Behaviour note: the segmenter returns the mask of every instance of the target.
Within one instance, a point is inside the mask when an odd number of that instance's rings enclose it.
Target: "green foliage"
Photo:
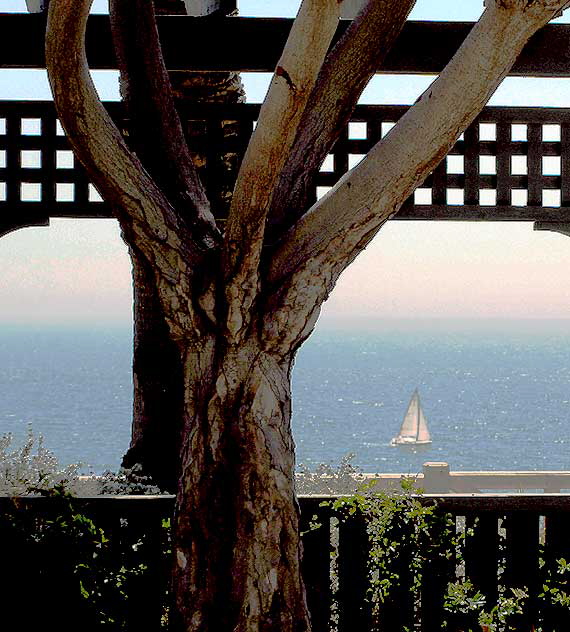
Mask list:
[[[494,632],[498,630],[506,631],[517,630],[516,625],[510,623],[515,615],[522,614],[524,605],[529,596],[526,590],[514,588],[501,591],[497,604],[490,609],[486,610],[486,598],[482,593],[476,590],[470,580],[466,580],[449,583],[447,589],[444,602],[444,609],[452,615],[456,626],[461,624],[461,629],[470,632],[482,630],[486,632]],[[445,622],[445,630],[449,626],[449,622]]]
[[[424,572],[427,567],[449,566],[452,554],[459,545],[460,536],[455,531],[455,524],[448,515],[438,512],[435,503],[421,502],[421,494],[411,480],[403,479],[400,489],[385,491],[374,491],[375,484],[374,480],[361,487],[358,492],[350,496],[340,497],[328,503],[340,521],[364,519],[371,549],[367,560],[369,585],[367,597],[371,605],[373,629],[381,625],[382,606],[388,602],[397,602],[403,593],[407,593],[411,602],[419,599]]]
[[[21,602],[24,597],[29,600],[31,592],[36,603],[40,600],[43,605],[42,619],[50,620],[49,612],[52,604],[59,602],[64,594],[65,611],[81,617],[84,630],[105,628],[116,632],[127,630],[129,613],[131,596],[137,594],[140,585],[149,579],[149,549],[145,534],[123,520],[109,531],[101,527],[98,520],[77,507],[77,500],[60,487],[43,493],[51,498],[44,512],[15,499],[11,511],[4,511],[0,518],[0,537],[5,542],[9,542],[16,556],[3,558],[3,572],[13,580],[14,589],[11,602]],[[166,559],[168,552],[168,521],[163,526],[162,552]],[[38,612],[29,609],[21,611],[24,620],[32,621]],[[17,593],[17,587],[27,586],[25,593]],[[167,587],[163,586],[163,598]]]
[[[20,628],[50,627],[52,621],[59,630],[74,629],[77,620],[81,621],[82,632],[103,629],[117,632],[127,630],[130,612],[141,606],[130,602],[150,578],[165,605],[167,587],[156,583],[157,568],[149,569],[149,561],[160,547],[162,558],[158,565],[169,565],[170,549],[170,520],[163,520],[159,542],[150,540],[143,524],[107,514],[98,514],[88,509],[89,505],[77,498],[77,494],[112,493],[155,493],[159,491],[137,472],[123,471],[118,474],[108,473],[100,480],[85,480],[78,475],[79,465],[60,467],[54,455],[44,447],[42,437],[36,439],[30,429],[22,447],[13,449],[11,435],[0,437],[0,495],[6,496],[0,516],[0,541],[3,547],[3,576],[10,579],[2,593],[2,602],[19,612]],[[31,495],[48,497],[44,503],[41,498],[30,502],[25,497]],[[166,609],[164,605],[163,620],[166,627]]]
[[[441,629],[456,632],[506,632],[518,629],[518,617],[524,612],[530,598],[527,588],[502,585],[499,581],[497,603],[488,604],[485,595],[466,577],[463,555],[465,540],[476,534],[477,522],[468,529],[464,523],[457,528],[455,518],[439,510],[435,502],[427,502],[411,480],[403,480],[401,490],[374,492],[375,481],[370,481],[355,493],[322,503],[331,508],[340,522],[361,521],[365,525],[370,548],[367,559],[368,577],[367,599],[372,613],[372,630],[383,629],[382,614],[386,607],[407,608],[415,612],[413,626],[419,625],[421,614],[420,606],[426,586],[440,582],[443,601]],[[567,615],[570,608],[570,562],[560,559],[548,563],[541,559],[543,583],[540,608],[558,608]],[[535,625],[541,625],[541,617]]]
[[[31,493],[39,493],[57,488],[64,488],[73,491],[79,480],[79,464],[75,464],[65,467],[60,466],[55,455],[44,446],[43,437],[34,435],[32,428],[29,425],[26,439],[20,448],[13,448],[13,437],[10,433],[0,436],[0,495],[6,496],[27,495]]]
[[[570,563],[563,558],[556,560],[554,569],[545,569],[544,576],[543,589],[540,596],[554,606],[567,609],[570,609],[570,595],[568,591],[570,590],[569,580],[570,576]]]
[[[328,495],[353,494],[357,492],[365,479],[360,469],[352,464],[355,454],[349,453],[343,457],[337,466],[321,463],[315,469],[299,464],[296,476],[296,491],[298,495]]]

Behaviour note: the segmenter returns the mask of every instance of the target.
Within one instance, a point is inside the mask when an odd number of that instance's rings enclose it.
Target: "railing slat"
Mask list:
[[[161,546],[163,542],[162,533],[162,523],[163,515],[156,506],[142,514],[137,510],[123,516],[128,521],[126,533],[129,546],[140,544],[139,552],[144,559],[146,570],[131,580],[131,591],[127,604],[128,630],[141,630],[148,629],[159,630],[162,613],[162,598],[165,587]]]
[[[443,512],[437,512],[441,522],[433,529],[429,552],[422,571],[421,602],[420,616],[422,632],[430,632],[443,629],[443,622],[447,616],[444,610],[444,599],[449,581],[454,581],[457,561],[454,552],[447,549],[451,544],[448,531],[452,526],[456,527],[457,517]]]
[[[486,598],[486,609],[489,610],[497,603],[498,595],[499,534],[499,514],[494,513],[482,514],[468,513],[465,517],[465,523],[466,533],[464,550],[465,570],[465,577],[471,581],[476,589],[480,591]]]
[[[366,598],[369,584],[367,563],[369,551],[368,538],[365,521],[360,517],[353,516],[339,524],[338,559],[338,574],[339,588],[338,592],[339,612],[338,632],[363,632],[370,629],[370,606]]]
[[[523,588],[527,590],[529,597],[521,615],[515,615],[516,629],[522,632],[530,632],[533,624],[536,620],[538,611],[538,596],[541,587],[540,582],[539,546],[540,542],[539,523],[539,512],[522,512],[514,511],[508,513],[505,520],[506,537],[505,550],[505,569],[502,579],[502,583],[509,588]]]
[[[561,512],[550,512],[545,515],[545,534],[544,554],[545,566],[543,570],[543,580],[549,573],[554,583],[563,582],[567,579],[558,573],[558,560],[570,561],[570,514]],[[542,622],[544,632],[565,631],[570,629],[570,608],[552,602],[553,594],[548,591],[545,594],[545,602],[542,608]]]
[[[378,629],[382,632],[390,632],[397,630],[413,629],[414,621],[414,596],[413,592],[414,578],[414,571],[410,563],[412,551],[405,548],[400,552],[400,557],[393,570],[398,577],[399,583],[397,587],[392,588],[390,596],[386,601],[379,606]],[[406,546],[407,542],[403,538],[403,545]]]
[[[319,507],[320,500],[306,499],[302,504],[301,527],[303,550],[302,570],[307,594],[307,602],[311,618],[312,632],[327,632],[330,626],[332,598],[331,583],[331,535],[330,510],[326,507]],[[317,529],[312,524],[314,517],[319,525]]]

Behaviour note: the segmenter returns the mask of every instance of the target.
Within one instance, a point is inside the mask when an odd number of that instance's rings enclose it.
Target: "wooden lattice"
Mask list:
[[[459,139],[448,155],[404,206],[395,219],[512,220],[570,222],[570,109],[488,107]],[[0,102],[0,230],[30,224],[46,223],[50,217],[110,217],[111,212],[87,179],[83,169],[73,157],[66,138],[58,123],[52,102]],[[258,114],[259,105],[207,105],[185,108],[182,113],[188,127],[194,129],[193,140],[203,144],[199,151],[207,158],[201,174],[208,188],[215,188],[220,154],[242,155]],[[334,185],[343,174],[358,163],[370,148],[384,136],[407,109],[403,106],[359,106],[317,175],[315,198]],[[125,127],[120,103],[106,105],[120,127]],[[227,121],[237,122],[238,133],[227,139],[221,132]]]

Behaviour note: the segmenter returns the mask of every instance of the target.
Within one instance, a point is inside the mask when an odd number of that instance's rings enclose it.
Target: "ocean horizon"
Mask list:
[[[367,472],[420,472],[425,461],[447,461],[453,470],[570,470],[570,320],[534,321],[381,321],[370,318],[355,322],[328,322],[319,327],[299,351],[293,373],[293,426],[298,463],[311,469],[322,463],[335,466],[352,453],[352,464]],[[24,440],[29,426],[44,437],[45,446],[64,464],[81,462],[85,472],[116,471],[129,442],[132,399],[131,356],[132,334],[129,326],[104,327],[0,325],[0,434],[12,433],[16,446]],[[414,388],[418,388],[433,443],[420,449],[390,446],[390,439],[396,435]]]

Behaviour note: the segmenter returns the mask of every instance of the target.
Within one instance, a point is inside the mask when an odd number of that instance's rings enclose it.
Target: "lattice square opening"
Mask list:
[[[447,173],[459,175],[464,174],[464,155],[447,155]]]
[[[103,202],[103,199],[94,185],[90,184],[88,186],[88,201],[91,202],[99,203]]]
[[[317,200],[321,199],[332,187],[322,186],[317,186],[316,188],[316,192]]]
[[[37,202],[41,201],[42,197],[42,188],[41,183],[33,182],[34,183],[26,182],[22,182],[20,185],[20,200],[24,202]]]
[[[322,164],[320,168],[320,172],[333,172],[334,170],[334,158],[333,154],[328,154]]]
[[[7,157],[6,150],[0,150],[0,168],[2,169],[6,168],[6,163]]]
[[[21,118],[21,135],[30,136],[40,136],[42,132],[42,122],[40,118]]]
[[[7,190],[6,183],[4,182],[0,182],[0,201],[6,201],[7,197]]]
[[[348,165],[349,169],[351,169],[361,162],[362,160],[365,156],[365,154],[349,154],[348,157]]]
[[[432,205],[432,188],[418,188],[414,193],[414,203],[417,205]]]
[[[511,175],[527,175],[528,171],[527,156],[522,156],[513,155],[511,158]]]
[[[479,128],[479,139],[482,141],[496,141],[496,124],[492,123],[480,123]]]
[[[558,189],[542,189],[542,205],[548,207],[561,207],[561,191]]]
[[[56,169],[72,169],[74,166],[74,156],[72,151],[68,150],[56,150]]]
[[[387,135],[390,130],[394,127],[396,123],[394,122],[382,122],[381,125],[381,137],[383,137]]]
[[[496,174],[496,156],[479,156],[479,173],[482,175],[492,175]]]
[[[542,175],[551,175],[556,176],[561,174],[561,156],[542,156]]]
[[[448,188],[446,192],[447,194],[447,205],[464,205],[464,190],[457,188]]]
[[[544,124],[542,127],[542,140],[548,142],[559,142],[561,139],[561,128],[559,124]]]
[[[514,142],[523,142],[527,141],[527,124],[511,124],[511,140]]]
[[[56,202],[73,202],[75,198],[75,185],[72,183],[56,183]]]
[[[514,206],[523,207],[527,206],[528,202],[528,189],[511,189],[511,205]]]
[[[348,127],[348,138],[352,140],[363,140],[367,138],[367,122],[349,122]]]
[[[20,164],[22,168],[41,169],[42,165],[42,156],[40,150],[22,150],[20,153]]]
[[[481,206],[496,206],[496,189],[480,189],[479,194],[479,202]]]
[[[0,135],[5,135],[6,133],[6,119],[4,118],[0,118]]]
[[[56,123],[56,135],[59,136],[65,136],[65,132],[59,120],[57,120]]]

